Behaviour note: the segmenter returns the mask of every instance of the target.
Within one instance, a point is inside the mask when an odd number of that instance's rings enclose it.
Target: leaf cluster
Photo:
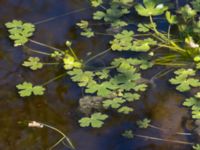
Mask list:
[[[7,22],[5,25],[8,30],[8,31],[10,34],[9,38],[14,41],[14,46],[19,46],[23,45],[28,42],[29,39],[32,35],[33,37],[33,34],[35,30],[35,25],[34,25],[31,23],[25,23],[20,20],[14,20],[11,22]]]
[[[24,82],[21,84],[19,84],[16,86],[19,91],[18,92],[21,97],[25,97],[33,95],[43,95],[45,90],[46,89],[42,86],[36,85],[38,86],[33,86],[32,83],[28,82]]]

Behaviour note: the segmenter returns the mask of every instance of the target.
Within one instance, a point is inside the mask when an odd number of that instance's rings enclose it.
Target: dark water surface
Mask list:
[[[35,120],[49,124],[58,128],[68,135],[72,139],[78,150],[170,150],[190,150],[192,147],[183,145],[159,142],[137,138],[130,140],[121,137],[121,133],[126,129],[133,129],[135,133],[157,137],[189,141],[193,140],[184,136],[175,136],[174,132],[187,132],[187,127],[184,123],[184,118],[188,116],[186,109],[181,107],[181,103],[184,97],[176,92],[169,90],[168,84],[164,79],[156,80],[157,87],[149,89],[144,95],[141,101],[134,103],[135,111],[133,114],[126,117],[118,115],[112,117],[106,122],[104,127],[100,129],[90,129],[80,128],[77,122],[81,115],[78,109],[78,99],[82,96],[81,89],[71,82],[67,77],[53,83],[49,84],[45,95],[37,97],[23,98],[19,97],[15,88],[16,84],[20,83],[24,81],[29,81],[35,84],[40,84],[63,72],[62,68],[54,67],[50,66],[38,71],[33,72],[25,68],[21,67],[21,64],[29,55],[36,56],[31,53],[23,52],[22,48],[13,48],[12,43],[8,38],[8,34],[2,24],[13,19],[18,19],[30,22],[37,23],[37,31],[32,39],[54,46],[61,49],[66,49],[64,44],[66,40],[71,40],[78,56],[83,59],[88,59],[86,55],[89,51],[94,55],[105,49],[108,45],[105,42],[107,37],[101,36],[88,40],[78,35],[79,31],[74,24],[82,19],[86,19],[90,17],[92,11],[89,9],[44,23],[39,23],[38,21],[83,8],[88,8],[87,2],[80,0],[4,0],[0,0],[0,18],[1,22],[0,35],[0,84],[1,88],[0,93],[0,150],[46,150],[59,139],[59,135],[47,129],[34,129],[21,126],[16,122],[26,120]],[[150,117],[154,125],[167,129],[165,134],[159,131],[152,129],[140,130],[135,127],[135,120],[140,119],[147,116]],[[116,55],[112,53],[101,59],[105,62]],[[29,44],[30,47],[45,50],[47,49],[33,44]],[[68,150],[63,145],[59,145],[55,150]]]

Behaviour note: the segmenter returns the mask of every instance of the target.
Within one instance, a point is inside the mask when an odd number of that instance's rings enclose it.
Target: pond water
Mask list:
[[[133,140],[124,139],[120,134],[127,129],[133,129],[135,133],[149,136],[187,141],[192,142],[192,137],[175,135],[174,132],[189,132],[189,125],[184,123],[189,117],[187,109],[180,106],[184,96],[174,91],[169,85],[165,78],[156,80],[156,87],[152,87],[143,95],[142,100],[134,103],[135,113],[126,117],[118,115],[114,115],[107,120],[104,127],[100,129],[92,129],[80,128],[78,124],[78,120],[81,116],[78,106],[78,101],[82,94],[81,89],[73,83],[67,77],[48,85],[47,91],[44,96],[25,98],[20,98],[17,93],[15,86],[23,81],[30,81],[36,84],[43,83],[53,77],[63,72],[62,68],[54,67],[50,66],[38,71],[33,72],[20,66],[22,62],[29,55],[36,56],[29,53],[25,52],[20,48],[13,48],[13,44],[8,38],[8,33],[2,24],[13,19],[18,19],[30,22],[36,23],[37,31],[32,39],[61,49],[65,49],[64,41],[69,40],[73,41],[73,46],[78,56],[83,59],[88,59],[87,53],[90,52],[94,55],[107,48],[107,37],[103,36],[99,36],[89,40],[83,37],[79,36],[79,31],[75,24],[82,19],[90,19],[92,12],[86,1],[80,0],[63,0],[59,1],[51,0],[0,0],[0,18],[1,22],[0,31],[0,83],[1,87],[0,94],[0,150],[46,150],[59,139],[59,135],[51,130],[45,129],[35,129],[22,126],[18,124],[19,121],[30,120],[34,120],[46,123],[56,127],[68,135],[71,139],[78,150],[170,150],[188,150],[192,147],[179,144],[175,144],[158,141],[159,142],[135,137]],[[152,124],[160,127],[166,129],[165,133],[159,131],[154,129],[147,129],[143,130],[139,129],[135,126],[135,121],[147,116],[152,119]],[[46,22],[39,22],[42,20],[76,10],[82,9],[85,8],[85,10],[65,16]],[[118,56],[114,53],[109,53],[97,60],[98,61],[108,62],[112,57]],[[48,50],[44,48],[30,43],[31,47],[43,50]],[[60,145],[54,149],[61,150],[67,150],[66,146]],[[156,70],[149,72],[148,76],[154,75]]]

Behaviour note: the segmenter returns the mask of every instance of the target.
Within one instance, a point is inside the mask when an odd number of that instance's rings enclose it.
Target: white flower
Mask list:
[[[194,43],[192,40],[189,44],[191,48],[198,48],[199,46],[199,45],[195,43]]]
[[[156,6],[156,8],[161,9],[165,6],[162,4],[160,4]]]
[[[28,127],[32,127],[43,128],[44,127],[41,123],[34,121],[28,123]]]

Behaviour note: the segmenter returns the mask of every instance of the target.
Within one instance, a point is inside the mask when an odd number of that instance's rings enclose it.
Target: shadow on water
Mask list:
[[[78,126],[77,121],[80,117],[80,113],[78,109],[78,100],[81,96],[81,90],[67,78],[62,79],[49,85],[47,89],[46,95],[38,97],[32,97],[23,99],[18,96],[15,87],[19,83],[23,81],[30,81],[36,84],[40,84],[61,73],[63,70],[56,67],[46,67],[45,69],[37,71],[33,73],[30,71],[21,67],[21,62],[30,54],[23,52],[21,48],[13,48],[12,43],[8,38],[8,34],[3,26],[4,23],[13,19],[19,19],[30,22],[37,22],[44,19],[82,8],[88,8],[87,2],[80,0],[64,0],[60,1],[50,0],[0,0],[0,18],[1,22],[0,35],[0,83],[1,87],[0,94],[0,150],[46,150],[59,139],[59,135],[46,129],[34,129],[19,126],[16,122],[26,120],[34,120],[50,124],[58,128],[71,137],[78,150],[170,150],[187,150],[191,147],[176,144],[172,144],[135,138],[135,140],[128,140],[121,137],[121,132],[126,129],[134,129],[135,133],[165,138],[173,138],[186,141],[190,140],[183,136],[178,137],[173,135],[174,132],[183,132],[186,128],[182,123],[188,111],[179,106],[184,97],[177,93],[170,91],[166,82],[162,80],[157,81],[157,88],[152,88],[143,96],[142,101],[135,103],[135,114],[125,117],[113,116],[105,125],[102,129],[83,129]],[[90,18],[91,10],[87,9],[79,13],[69,15],[46,23],[37,24],[37,31],[32,39],[57,47],[61,49],[65,48],[64,44],[66,40],[72,40],[78,56],[87,60],[86,54],[91,51],[93,55],[106,48],[105,42],[106,38],[102,36],[88,40],[79,35],[75,23],[84,18]],[[152,118],[154,124],[168,130],[165,134],[151,129],[143,130],[137,129],[134,124],[136,119],[142,118],[146,116]],[[62,150],[67,149],[61,145],[55,149]],[[42,49],[33,45],[29,46]],[[111,59],[110,56],[105,58]]]

